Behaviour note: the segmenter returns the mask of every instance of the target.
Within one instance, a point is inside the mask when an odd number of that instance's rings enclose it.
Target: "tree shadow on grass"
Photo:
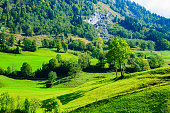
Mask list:
[[[76,92],[67,94],[59,96],[60,97],[57,97],[61,102],[63,105],[66,104],[71,101],[79,98],[83,96],[83,92],[79,91]]]
[[[45,82],[41,83],[43,82],[39,83],[36,84],[41,85],[41,87],[36,87],[39,88],[46,88],[46,84],[49,83],[47,81]]]
[[[0,83],[0,88],[4,86],[2,85],[4,84]]]

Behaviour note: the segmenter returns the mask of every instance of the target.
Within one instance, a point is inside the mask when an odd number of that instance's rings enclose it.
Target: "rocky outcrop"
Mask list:
[[[90,18],[83,21],[85,21],[92,25],[97,29],[99,30],[99,35],[104,39],[108,40],[110,36],[109,31],[108,33],[109,24],[112,20],[111,17],[111,13],[109,12],[105,14],[103,14],[99,12],[95,12],[93,16]]]

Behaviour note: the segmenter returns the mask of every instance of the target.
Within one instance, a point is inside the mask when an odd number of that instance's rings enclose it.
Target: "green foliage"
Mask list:
[[[11,66],[10,68],[8,65],[6,72],[7,75],[10,75],[12,72]]]
[[[48,78],[51,83],[52,83],[57,79],[57,75],[56,72],[50,71],[48,75]]]
[[[81,37],[85,37],[90,40],[93,40],[97,35],[96,31],[95,31],[94,27],[84,22],[83,21],[82,16],[87,16],[85,17],[92,15],[94,12],[94,6],[91,0],[87,2],[88,1],[81,1],[82,6],[78,0],[70,1],[67,0],[65,1],[56,0],[52,1],[41,1],[31,0],[33,1],[27,0],[23,0],[21,4],[20,2],[22,1],[15,1],[9,0],[11,1],[4,0],[6,1],[2,1],[0,9],[0,17],[1,21],[0,21],[4,26],[9,27],[11,32],[16,33],[25,33],[23,34],[27,36],[40,35],[49,35],[54,34],[52,35],[57,35],[63,32],[66,33],[71,33],[75,35],[77,35]],[[6,2],[8,2],[8,5],[6,5]]]
[[[155,43],[153,41],[149,41],[148,44],[148,49],[151,51],[155,50]]]
[[[13,46],[15,42],[15,37],[12,33],[9,39],[9,44],[7,45],[12,46]]]
[[[99,63],[97,64],[100,68],[104,68],[105,64],[106,64],[105,59],[106,61],[106,54],[104,52],[100,51],[99,56]]]
[[[50,69],[52,70],[56,70],[55,69],[58,65],[57,61],[54,57],[53,59],[49,60],[49,64],[48,64]]]
[[[33,36],[34,34],[33,30],[30,28],[29,28],[25,31],[25,35],[28,36]]]
[[[16,49],[16,54],[21,54],[21,50],[18,45]]]
[[[61,101],[56,98],[52,98],[50,99],[44,100],[42,103],[41,109],[42,108],[44,108],[44,111],[47,112],[61,113],[62,113],[63,109],[62,108],[62,103],[60,102]]]
[[[129,31],[123,27],[116,24],[112,27],[114,28],[110,28],[108,29],[109,33],[115,36],[118,36],[124,38],[131,38],[131,36],[132,32],[130,31]],[[139,38],[138,36],[137,38]]]
[[[10,97],[8,93],[2,93],[0,96],[0,112],[5,112],[3,113],[8,112],[12,112],[12,108],[14,108],[10,106],[13,106],[14,102],[13,104],[13,99]]]
[[[1,94],[0,95],[0,112],[5,113],[36,113],[37,111],[37,107],[38,109],[40,105],[40,101],[38,100],[33,100],[35,99],[30,100],[26,99],[25,100],[24,102],[20,100],[20,98],[19,97],[15,99],[12,97],[7,93],[3,93]]]
[[[50,60],[49,59],[49,63],[45,64],[42,65],[42,69],[38,69],[35,73],[35,76],[38,78],[48,78],[48,73],[49,75],[50,71],[56,72],[57,73],[57,77],[62,78],[68,76],[70,76],[75,77],[77,74],[78,73],[81,71],[81,65],[76,61],[69,60],[69,61],[65,59],[62,59],[60,55],[57,55],[55,60],[55,58],[54,58]]]
[[[70,70],[68,73],[72,78],[75,78],[78,73],[82,70],[81,66],[77,63],[75,62],[71,62],[70,65],[69,71]]]
[[[0,68],[0,75],[1,75],[5,74],[5,70],[1,67]]]
[[[89,66],[90,66],[90,62],[91,64],[90,60],[91,60],[89,55],[86,51],[86,53],[80,55],[78,61],[78,62],[82,69],[84,69]]]
[[[61,55],[57,54],[56,57],[57,62],[60,63],[62,62],[62,58]]]
[[[28,99],[25,99],[24,106],[24,112],[26,113],[30,113],[30,103]]]
[[[22,76],[27,78],[28,77],[32,76],[32,67],[26,62],[24,62],[21,68],[21,74]]]
[[[7,32],[4,30],[2,30],[0,34],[0,50],[1,52],[12,53],[19,54],[22,52],[18,49],[20,48],[15,47],[11,47],[14,46],[15,40],[14,38],[16,37],[12,34],[5,33]]]
[[[36,40],[33,40],[33,41],[27,38],[24,38],[23,42],[24,46],[23,49],[26,51],[32,51],[33,52],[37,50]]]
[[[125,64],[127,63],[127,59],[130,57],[131,51],[130,53],[130,48],[126,41],[118,38],[118,37],[115,38],[114,39],[109,46],[109,51],[107,55],[107,59],[110,64],[114,64],[116,68],[118,65],[121,71],[121,75],[122,79],[124,76],[124,72]]]
[[[60,52],[62,48],[62,45],[60,41],[58,41],[57,46],[57,52]]]
[[[85,73],[80,73],[78,77],[76,77],[81,79],[73,79],[70,81],[61,84],[65,87],[61,87],[59,89],[57,84],[57,86],[47,90],[44,90],[43,86],[44,86],[43,81],[20,80],[17,80],[9,78],[4,76],[0,76],[1,82],[5,86],[1,88],[0,87],[0,92],[2,91],[3,92],[7,90],[14,95],[19,95],[23,97],[31,98],[35,98],[39,99],[44,100],[48,98],[52,98],[56,93],[57,91],[57,95],[61,96],[61,94],[63,98],[59,98],[64,105],[64,109],[65,107],[67,113],[67,107],[69,111],[76,108],[81,107],[96,102],[96,99],[100,101],[100,100],[109,98],[110,101],[113,96],[113,98],[118,95],[123,95],[128,93],[128,95],[132,95],[137,93],[137,91],[141,91],[142,92],[141,88],[146,87],[152,89],[152,84],[154,89],[158,89],[154,87],[155,85],[158,86],[160,82],[163,86],[164,85],[168,84],[168,78],[170,71],[169,67],[164,68],[156,69],[155,69],[147,71],[130,74],[126,74],[128,75],[124,76],[128,78],[120,80],[114,80],[115,76],[114,73]],[[148,103],[147,101],[147,105],[153,107],[153,105],[152,101],[148,101],[152,103]],[[75,88],[69,88],[75,85],[74,84],[80,87]],[[137,105],[137,110],[139,109],[141,104],[140,103],[138,107]],[[133,108],[135,104],[132,104],[132,107],[127,107],[129,108]],[[124,102],[126,101],[121,101],[122,105]],[[168,85],[164,87],[168,87],[166,88],[169,89]],[[20,100],[21,105],[25,105],[21,102]],[[39,111],[39,107],[37,111],[42,112],[44,111]],[[103,79],[108,76],[109,78]],[[87,82],[87,79],[89,79],[89,82]],[[136,88],[136,93],[134,93],[134,92]],[[121,105],[119,108],[122,109]],[[140,97],[136,95],[135,97]],[[135,101],[139,99],[134,99]],[[66,105],[64,103],[67,101]],[[146,108],[146,105],[143,106]],[[11,89],[13,90],[9,90],[9,88]],[[117,106],[117,102],[113,102],[116,103]],[[151,96],[154,97],[154,95]],[[22,92],[24,93],[19,93]],[[130,99],[132,98],[131,96]],[[137,104],[136,102],[135,105]],[[115,107],[110,107],[113,108]]]
[[[62,42],[62,46],[64,50],[65,54],[68,50],[68,46],[63,40]]]
[[[140,48],[144,51],[146,48],[147,50],[147,44],[148,43],[145,42],[141,43]]]
[[[135,61],[135,66],[139,65],[140,69],[141,70],[133,70],[136,72],[141,71],[145,71],[150,69],[150,67],[148,63],[148,62],[141,58],[137,58],[139,57],[135,58],[134,63]],[[139,67],[134,67],[137,68]]]
[[[98,47],[96,50],[95,48],[92,52],[92,57],[97,58],[99,58],[100,49]]]
[[[158,68],[163,66],[164,62],[164,61],[161,56],[155,55],[156,56],[151,56],[149,60],[148,61],[151,68]]]

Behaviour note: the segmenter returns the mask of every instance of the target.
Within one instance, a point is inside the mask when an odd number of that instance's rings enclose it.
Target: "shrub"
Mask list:
[[[26,100],[25,98],[24,107],[24,111],[25,113],[29,113],[30,111],[30,103],[27,98]]]
[[[2,93],[0,96],[0,113],[4,113],[13,112],[11,111],[13,107],[14,102],[13,104],[13,99],[10,97],[8,93]]]
[[[24,62],[21,68],[21,75],[24,77],[28,77],[32,76],[32,68],[28,63]]]
[[[49,99],[42,101],[42,106],[40,107],[45,109],[45,112],[51,112],[58,113],[62,113],[63,109],[62,111],[62,103],[60,102],[61,101],[56,98],[52,98],[50,99]]]
[[[5,70],[1,67],[0,68],[0,75],[1,75],[5,74]]]
[[[49,80],[52,84],[54,81],[57,77],[57,76],[56,72],[50,71],[48,75]]]
[[[89,67],[91,62],[90,61],[90,55],[87,53],[83,53],[85,54],[80,55],[78,61],[78,62],[81,66],[82,69],[86,69],[84,68]]]
[[[158,68],[163,66],[164,62],[164,60],[162,59],[163,58],[157,55],[155,56],[151,56],[149,60],[148,61],[151,68]]]
[[[150,69],[150,67],[147,61],[146,61],[141,58],[137,58],[139,57],[135,58],[135,63],[136,63],[140,66],[141,70],[141,71],[145,71]]]

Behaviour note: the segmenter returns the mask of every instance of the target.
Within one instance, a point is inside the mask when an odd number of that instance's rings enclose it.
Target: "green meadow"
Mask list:
[[[94,103],[78,109],[74,111],[71,112],[73,113],[96,113],[103,112],[101,113],[112,112],[117,112],[115,113],[123,112],[128,113],[126,112],[144,113],[169,113],[170,111],[169,97],[170,87],[168,86],[163,86],[161,87],[157,87],[153,89],[147,90],[141,92],[137,92],[132,94],[128,94],[124,96],[119,96],[109,99],[107,99],[97,102]]]
[[[142,53],[148,57],[152,55],[156,55],[156,54],[162,57],[166,63],[170,64],[170,51],[151,51],[153,52],[149,51],[138,51],[140,50],[136,51],[138,50],[133,50],[134,53]]]
[[[140,112],[154,112],[155,110],[149,106],[158,106],[159,104],[163,104],[161,108],[155,107],[158,111],[163,109],[168,110],[169,104],[169,98],[168,98],[170,86],[169,87],[170,67],[166,64],[165,67],[136,73],[126,74],[124,79],[116,79],[115,72],[102,73],[98,73],[80,72],[76,77],[71,79],[68,77],[61,79],[59,84],[57,80],[52,88],[45,88],[45,81],[35,80],[21,80],[9,78],[0,74],[0,93],[8,92],[11,96],[15,98],[19,97],[24,100],[25,98],[32,99],[39,99],[40,101],[48,99],[53,97],[57,97],[61,102],[65,111],[74,112],[101,112],[99,111],[108,112],[112,111],[117,112],[125,112],[132,111],[137,112],[137,108],[141,107]],[[69,53],[59,53],[52,49],[42,49],[35,52],[29,52],[23,51],[22,54],[14,54],[4,53],[0,52],[0,66],[5,69],[10,66],[19,71],[24,61],[25,62],[29,63],[32,67],[34,71],[42,66],[43,62],[48,62],[51,58],[55,58],[57,54],[60,54],[64,59],[68,59],[77,60],[79,57]],[[162,55],[167,64],[170,60],[170,51],[161,51],[157,52],[153,51],[152,53],[149,51],[134,51],[135,53],[142,52],[148,56],[156,54]],[[99,61],[96,59],[91,59],[91,65],[95,65]],[[143,96],[148,96],[149,99],[145,102],[142,101]],[[157,97],[163,100],[160,103]],[[153,94],[156,97],[150,98]],[[39,109],[38,112],[40,113],[43,111]],[[145,110],[143,110],[145,105],[147,106]],[[126,106],[122,108],[119,106],[123,106],[126,105]],[[163,94],[163,97],[159,95],[159,94]],[[135,103],[136,107],[132,107]],[[154,92],[160,92],[158,93],[152,93]],[[120,76],[120,73],[117,74]]]
[[[165,68],[155,69],[151,70],[137,73],[127,74],[124,79],[120,79],[120,80],[115,78],[115,73],[102,73],[104,74],[96,73],[81,73],[76,77],[78,78],[73,79],[66,83],[57,84],[52,88],[46,89],[48,88],[44,88],[45,86],[44,81],[40,81],[20,80],[15,80],[1,75],[0,78],[0,92],[9,92],[9,94],[15,97],[19,96],[23,98],[35,99],[43,100],[54,97],[56,97],[62,102],[64,110],[68,111],[72,111],[79,108],[95,103],[97,101],[112,99],[118,96],[126,96],[124,97],[127,101],[128,95],[129,95],[136,97],[136,95],[132,93],[142,92],[147,90],[155,89],[154,88],[166,86],[167,87],[166,89],[170,88],[169,83],[170,71],[170,67],[163,67]],[[116,106],[126,104],[126,102],[124,103],[120,103]],[[142,94],[142,93],[141,93],[139,97],[140,99]],[[94,110],[93,106],[92,108],[91,107],[92,111]],[[169,93],[164,94],[167,96]],[[71,85],[73,84],[78,84],[76,85]],[[149,103],[150,105],[153,103]],[[101,76],[103,77],[98,77]]]
[[[41,49],[43,50],[38,50],[35,52],[33,52],[23,51],[22,54],[13,54],[0,52],[0,67],[4,68],[5,70],[9,66],[15,70],[20,70],[21,65],[22,67],[23,62],[27,62],[28,63],[32,66],[33,70],[34,71],[39,68],[41,68],[41,67],[44,62],[48,62],[51,58],[55,58],[57,54],[59,54],[63,57],[61,58],[68,59],[77,60],[78,58],[78,57],[72,54],[66,53],[58,53],[53,49]],[[170,64],[170,51],[153,51],[152,53],[149,51],[132,51],[136,53],[142,52],[148,56],[157,54],[162,56],[166,63]],[[99,61],[96,59],[91,59],[91,65],[95,65]]]
[[[56,55],[59,54],[63,57],[61,58],[68,59],[77,59],[77,56],[67,53],[58,53],[53,50],[36,50],[38,51],[34,52],[23,51],[22,54],[16,54],[4,53],[0,52],[0,67],[1,67],[5,69],[9,66],[14,69],[19,70],[20,70],[20,68],[24,62],[26,62],[32,66],[33,70],[34,71],[39,68],[41,68],[41,67],[44,62],[48,62],[51,58],[56,58]]]

